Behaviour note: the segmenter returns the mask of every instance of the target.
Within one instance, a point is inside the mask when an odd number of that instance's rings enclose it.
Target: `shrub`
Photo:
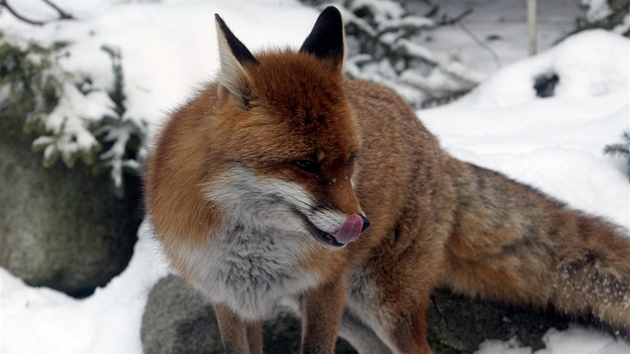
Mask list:
[[[143,142],[147,126],[146,121],[125,116],[124,79],[120,52],[112,47],[103,46],[103,51],[111,57],[114,86],[110,89],[94,87],[88,74],[68,73],[59,64],[59,59],[68,55],[67,43],[56,43],[49,47],[15,38],[9,39],[0,32],[0,117],[10,115],[22,117],[25,123],[24,128],[26,133],[33,133],[37,136],[33,142],[33,150],[43,152],[43,166],[50,167],[60,160],[71,169],[79,159],[86,165],[94,166],[94,173],[109,171],[117,195],[122,196],[124,173],[139,173],[144,152]]]

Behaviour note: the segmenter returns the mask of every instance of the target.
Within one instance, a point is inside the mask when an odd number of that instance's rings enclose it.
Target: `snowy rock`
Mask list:
[[[490,301],[473,300],[464,296],[453,294],[447,290],[442,289],[435,292],[433,296],[433,301],[429,311],[429,324],[432,342],[430,344],[436,353],[448,353],[454,351],[470,353],[479,349],[481,343],[488,339],[515,340],[521,345],[537,350],[545,347],[543,340],[544,335],[551,327],[562,331],[569,326],[569,320],[553,313],[512,307]]]
[[[544,348],[543,337],[551,327],[562,331],[568,327],[569,320],[547,312],[513,308],[488,301],[472,300],[462,296],[452,294],[445,290],[439,290],[434,295],[429,317],[431,333],[430,343],[435,353],[474,352],[486,339],[514,340],[521,345],[537,349]],[[219,330],[211,304],[198,292],[187,286],[179,277],[169,276],[159,281],[150,293],[143,317],[141,335],[145,354],[198,353],[222,353]],[[300,334],[300,322],[292,313],[285,310],[278,310],[274,318],[264,323],[264,353],[279,354],[299,352]],[[336,354],[344,354],[356,353],[345,341],[339,340],[336,347]]]
[[[125,268],[131,256],[138,226],[141,220],[139,181],[129,181],[128,199],[120,200],[114,197],[109,176],[94,177],[88,167],[79,164],[71,170],[59,163],[49,169],[42,167],[42,156],[31,151],[32,138],[22,132],[23,119],[4,115],[0,120],[0,265],[32,286],[46,286],[80,298],[92,294],[96,287],[105,285]]]
[[[212,305],[206,301],[201,294],[186,286],[180,278],[173,276],[169,276],[159,281],[150,293],[142,320],[141,336],[144,354],[207,353],[222,353],[222,349],[218,325],[214,316]]]
[[[159,281],[150,293],[143,317],[141,334],[144,354],[151,354],[202,353],[206,354],[223,353],[218,325],[214,316],[213,307],[200,293],[189,287],[179,277],[169,276]],[[263,327],[264,349],[265,354],[291,354],[299,352],[301,331],[300,322],[293,314],[284,310],[278,310],[277,314],[272,319],[265,322]],[[357,354],[346,342],[339,340],[336,347],[336,354]]]

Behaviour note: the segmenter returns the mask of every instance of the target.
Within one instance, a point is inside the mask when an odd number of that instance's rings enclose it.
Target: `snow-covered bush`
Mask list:
[[[48,167],[60,160],[71,169],[77,160],[94,167],[94,172],[110,171],[116,193],[122,197],[124,172],[138,173],[141,165],[139,161],[144,154],[143,141],[147,124],[142,119],[131,119],[125,116],[122,67],[120,63],[120,55],[115,49],[104,47],[104,55],[110,54],[114,79],[114,88],[94,87],[88,73],[68,73],[59,64],[59,59],[68,54],[61,43],[48,47],[16,38],[9,38],[0,33],[0,119],[9,115],[21,117],[25,120],[25,132],[38,135],[33,144],[34,151],[43,151],[43,164]]]
[[[110,174],[115,186],[116,193],[121,196],[123,192],[123,173],[139,175],[143,166],[141,162],[146,156],[146,150],[144,143],[148,123],[141,119],[133,119],[125,115],[126,111],[124,88],[124,77],[120,51],[116,48],[108,46],[101,47],[111,58],[114,77],[114,87],[108,91],[108,95],[114,105],[113,110],[115,114],[105,114],[95,125],[94,134],[106,151],[99,155],[99,161],[96,165],[97,171],[103,171],[110,170]]]
[[[578,24],[578,30],[593,28],[605,28],[628,37],[630,36],[630,0],[581,0],[581,4],[586,10],[586,14],[584,18],[579,19]]]
[[[630,131],[625,131],[622,135],[623,143],[617,143],[608,145],[604,148],[604,152],[613,156],[617,155],[626,159],[627,161],[627,174],[630,179]]]
[[[387,0],[338,0],[332,4],[339,8],[344,19],[349,53],[346,68],[348,74],[356,78],[377,82],[393,88],[410,103],[417,107],[432,101],[445,99],[463,94],[473,88],[483,79],[482,75],[473,72],[466,67],[456,55],[452,56],[448,62],[439,62],[429,49],[419,44],[415,40],[419,34],[437,27],[438,23],[430,18],[413,15],[398,2]],[[322,8],[331,4],[323,4]]]
[[[0,30],[0,117],[15,115],[25,117],[26,124],[25,129],[29,131],[35,130],[39,125],[37,124],[57,106],[63,89],[62,78],[65,74],[54,64],[52,49],[41,46],[33,42],[11,43]]]

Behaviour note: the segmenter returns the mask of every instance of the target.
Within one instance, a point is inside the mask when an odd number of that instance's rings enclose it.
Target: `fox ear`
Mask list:
[[[246,47],[230,30],[218,14],[215,15],[218,39],[218,43],[221,69],[218,74],[217,80],[220,86],[227,91],[228,95],[242,108],[247,108],[251,97],[251,90],[250,79],[244,67],[249,64],[259,65],[256,59]]]
[[[329,6],[320,14],[311,32],[302,45],[299,51],[311,54],[322,60],[326,60],[331,62],[340,70],[342,70],[345,56],[345,39],[343,23],[341,14],[337,8]]]

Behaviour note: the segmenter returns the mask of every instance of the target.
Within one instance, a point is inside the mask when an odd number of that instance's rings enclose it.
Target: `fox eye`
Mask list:
[[[312,161],[306,160],[297,160],[293,162],[293,164],[302,170],[306,172],[314,174],[318,174],[320,171],[320,166],[316,163]]]

